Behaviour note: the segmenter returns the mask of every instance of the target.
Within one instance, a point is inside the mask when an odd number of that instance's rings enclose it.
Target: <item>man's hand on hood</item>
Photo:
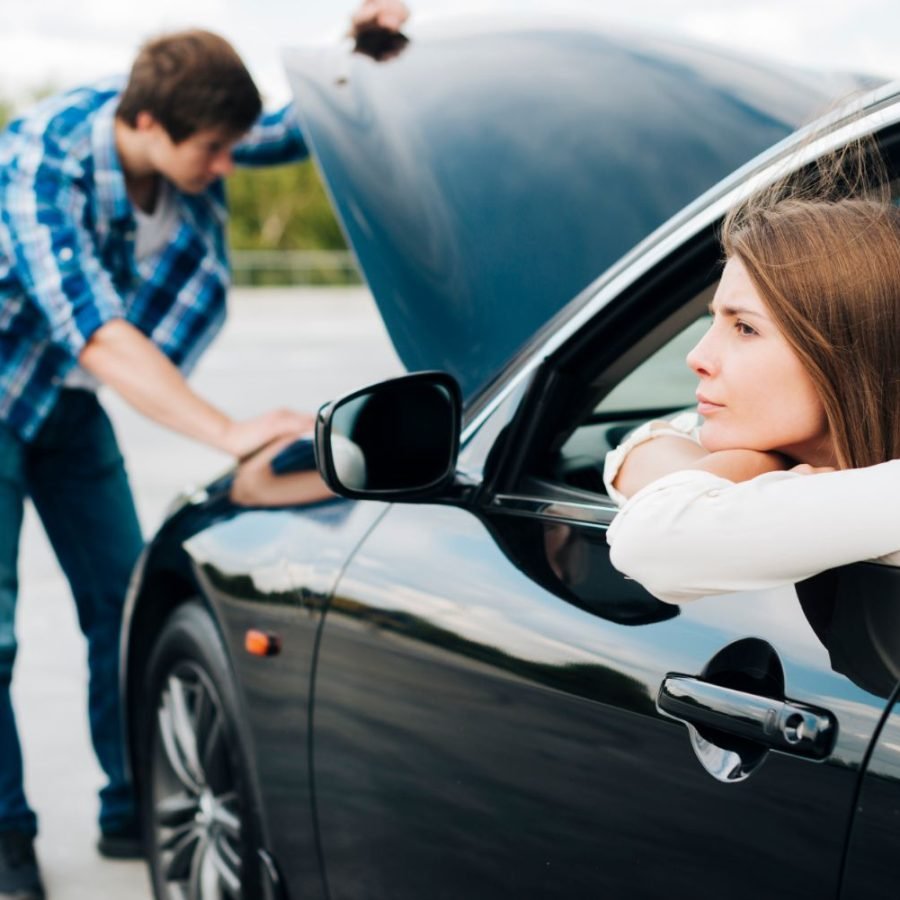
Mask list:
[[[350,36],[356,38],[363,32],[375,29],[380,29],[397,32],[409,18],[410,11],[401,0],[364,0],[352,17]]]

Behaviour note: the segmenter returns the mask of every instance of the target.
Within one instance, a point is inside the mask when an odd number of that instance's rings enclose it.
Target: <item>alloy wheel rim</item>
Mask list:
[[[159,870],[169,900],[238,900],[241,896],[241,850],[242,820],[236,771],[219,696],[207,675],[198,666],[185,662],[175,667],[166,679],[158,699],[152,786],[155,848]]]

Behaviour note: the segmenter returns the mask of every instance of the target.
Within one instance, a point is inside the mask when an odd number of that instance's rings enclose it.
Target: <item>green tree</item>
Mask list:
[[[315,167],[309,161],[294,165],[253,169],[239,169],[228,181],[229,206],[231,211],[229,236],[232,247],[239,250],[343,250],[346,245]]]
[[[2,128],[12,119],[14,112],[14,104],[7,98],[0,95],[0,128]]]

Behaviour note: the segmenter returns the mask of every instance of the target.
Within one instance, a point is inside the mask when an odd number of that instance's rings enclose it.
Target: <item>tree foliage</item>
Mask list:
[[[14,114],[14,104],[7,98],[0,94],[0,129],[2,129],[12,118]]]
[[[231,246],[236,249],[295,250],[338,250],[347,247],[315,168],[310,162],[293,165],[252,169],[240,169],[228,179],[228,193],[231,212],[230,235]]]

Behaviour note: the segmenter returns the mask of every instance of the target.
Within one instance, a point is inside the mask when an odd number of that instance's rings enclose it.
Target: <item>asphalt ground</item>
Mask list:
[[[145,900],[151,895],[144,863],[102,860],[95,852],[97,793],[103,779],[90,746],[87,724],[85,648],[66,583],[32,509],[27,509],[20,550],[20,594],[16,620],[20,648],[13,683],[13,695],[25,757],[27,794],[41,821],[37,849],[50,900]],[[293,289],[234,290],[228,324],[196,370],[191,381],[201,394],[237,418],[248,416],[279,405],[312,411],[328,399],[401,371],[368,292],[361,288]],[[115,396],[105,392],[104,402],[112,417],[126,460],[145,536],[153,533],[173,495],[186,486],[204,483],[229,465],[228,457],[163,430],[133,412]]]

